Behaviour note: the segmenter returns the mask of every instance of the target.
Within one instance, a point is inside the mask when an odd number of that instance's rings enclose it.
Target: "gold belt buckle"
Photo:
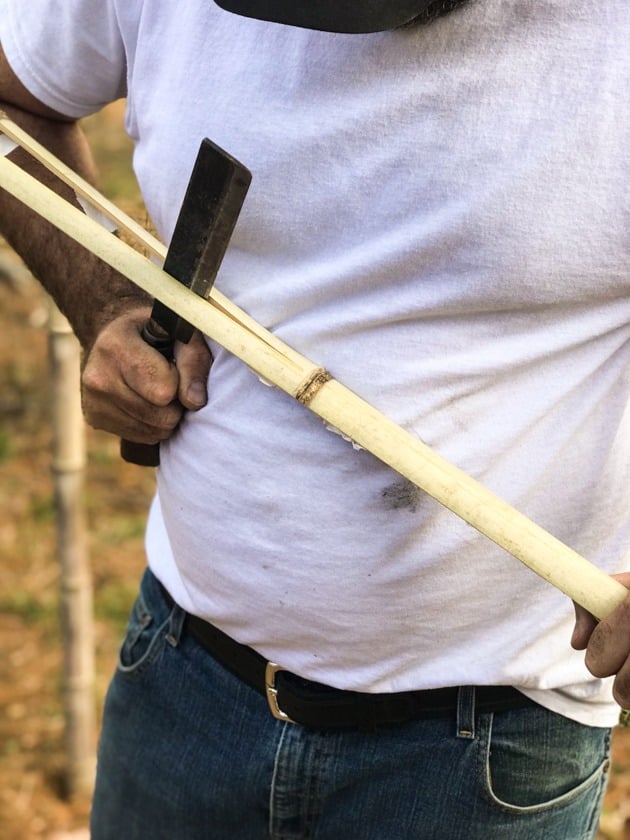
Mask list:
[[[272,662],[267,662],[265,673],[265,687],[268,704],[273,717],[281,721],[295,724],[296,722],[280,708],[278,700],[278,692],[275,681],[277,672],[287,670]]]

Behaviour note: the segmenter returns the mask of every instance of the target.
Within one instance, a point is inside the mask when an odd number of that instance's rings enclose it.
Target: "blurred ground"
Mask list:
[[[0,243],[0,529],[0,839],[9,840],[87,840],[88,798],[68,801],[64,788],[65,769],[60,668],[61,664],[57,585],[58,575],[54,554],[54,521],[48,405],[49,395],[44,296],[7,248]],[[97,676],[96,705],[100,707],[143,563],[142,537],[146,510],[153,490],[153,472],[123,463],[118,456],[118,440],[90,430],[87,434],[89,460],[85,498],[90,534],[90,549],[95,595]],[[129,169],[129,146],[120,129],[121,106],[114,106],[86,124],[101,163],[104,191],[128,211],[142,219],[143,211]],[[630,840],[630,730],[615,730],[611,781],[601,825],[600,840]]]

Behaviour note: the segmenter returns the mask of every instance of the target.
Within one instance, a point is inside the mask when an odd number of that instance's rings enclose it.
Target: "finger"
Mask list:
[[[586,651],[585,662],[589,670],[595,677],[608,677],[621,671],[630,655],[630,598],[628,598],[607,617],[596,626],[591,635]]]
[[[630,658],[628,658],[617,674],[613,683],[613,697],[622,709],[630,709]]]
[[[572,647],[577,650],[584,650],[587,646],[592,633],[599,621],[594,617],[583,607],[577,603],[573,602],[575,613],[575,623],[571,640]],[[611,576],[628,588],[630,588],[630,572],[626,572],[613,575]]]
[[[146,321],[146,310],[137,310],[113,321],[103,329],[92,346],[83,371],[83,383],[90,392],[105,394],[110,393],[113,398],[123,398],[127,387],[152,405],[166,406],[176,398],[179,379],[175,366],[142,339],[142,330]]]
[[[112,427],[112,431],[130,441],[141,443],[155,443],[168,439],[180,422],[184,409],[178,401],[174,400],[164,406],[155,405],[129,390],[118,405],[112,405],[110,400],[103,404],[102,417]],[[101,425],[106,431],[111,430]]]
[[[630,589],[630,572],[626,572],[613,575],[611,576],[623,584],[626,588]]]
[[[139,443],[155,443],[168,438],[180,421],[184,409],[176,400],[165,406],[157,406],[145,400],[123,384],[114,391],[98,392],[87,388],[83,388],[83,406],[87,422],[94,427]]]
[[[203,336],[197,330],[187,344],[178,343],[176,347],[176,365],[179,376],[178,398],[181,404],[193,411],[202,408],[207,402],[207,382],[212,360],[211,353]]]
[[[142,340],[140,333],[146,319],[146,313],[141,311],[123,316],[105,327],[95,341],[85,363],[82,379],[83,406],[87,421],[94,427],[122,436],[131,441],[152,443],[167,438],[179,422],[183,409],[175,399],[179,380],[176,368]]]
[[[576,650],[585,650],[587,646],[592,633],[597,625],[597,620],[584,608],[574,602],[575,618],[575,623],[571,640],[571,646]]]
[[[118,415],[103,420],[97,428],[107,431],[132,443],[147,444],[156,444],[167,440],[172,436],[180,421],[184,409],[178,404],[177,414],[168,416],[162,423],[162,417],[157,417],[155,422],[144,422],[135,418]]]
[[[140,342],[130,344],[123,359],[120,363],[120,369],[123,381],[128,388],[145,402],[153,406],[163,407],[168,405],[178,398],[179,376],[175,365],[157,350],[149,345],[140,338]]]

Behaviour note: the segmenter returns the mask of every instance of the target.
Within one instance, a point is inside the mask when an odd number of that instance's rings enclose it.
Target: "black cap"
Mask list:
[[[360,34],[394,29],[404,25],[423,12],[431,4],[432,0],[314,0],[310,2],[306,0],[214,0],[224,10],[251,18],[305,28],[338,33]]]

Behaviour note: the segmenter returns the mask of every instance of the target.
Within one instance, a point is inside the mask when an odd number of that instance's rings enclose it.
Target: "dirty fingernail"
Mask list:
[[[190,402],[195,405],[201,407],[205,405],[207,401],[207,396],[205,384],[200,380],[193,380],[190,384],[187,391],[187,396]]]

